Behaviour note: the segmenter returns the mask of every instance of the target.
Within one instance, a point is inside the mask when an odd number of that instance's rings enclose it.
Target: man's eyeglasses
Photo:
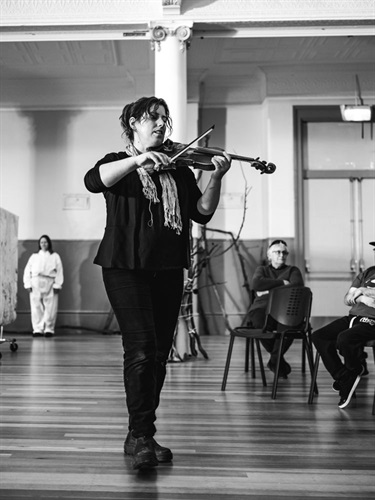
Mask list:
[[[287,251],[275,250],[271,252],[274,253],[275,253],[275,254],[287,256],[290,253]]]

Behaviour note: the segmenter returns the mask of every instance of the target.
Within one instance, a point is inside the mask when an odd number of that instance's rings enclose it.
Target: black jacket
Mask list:
[[[183,227],[180,236],[173,230],[164,226],[164,214],[162,201],[153,205],[142,193],[142,184],[136,171],[130,173],[114,185],[108,188],[102,182],[99,171],[100,165],[129,157],[125,152],[108,154],[86,173],[84,181],[87,189],[93,193],[103,193],[106,201],[107,213],[106,228],[96,256],[94,262],[102,267],[115,268],[153,270],[163,270],[189,267],[190,261],[189,229],[191,220],[204,225],[213,217],[200,214],[197,208],[197,202],[202,194],[196,183],[194,175],[189,167],[180,167],[170,172],[176,182],[180,206]],[[159,174],[155,173],[152,178],[157,188],[159,200],[161,200],[161,187],[159,179]]]

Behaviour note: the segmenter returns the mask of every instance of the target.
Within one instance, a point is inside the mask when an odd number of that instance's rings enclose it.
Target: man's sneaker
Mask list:
[[[173,453],[169,448],[161,446],[153,437],[151,439],[153,442],[156,457],[158,461],[163,463],[170,462],[173,458]],[[135,448],[137,440],[132,434],[133,433],[129,432],[124,443],[124,453],[128,455],[133,455]]]
[[[363,376],[365,376],[369,374],[369,373],[367,365],[367,361],[368,355],[366,351],[364,350],[363,350],[360,356],[360,361],[363,367],[364,367],[364,371],[362,375]]]
[[[342,385],[341,380],[335,380],[332,385],[332,388],[334,392],[340,392]],[[355,391],[352,395],[351,399],[355,399],[356,398],[356,394]]]
[[[341,381],[339,380],[334,380],[333,385],[332,383],[332,388],[334,392],[340,392],[342,385]]]
[[[364,369],[362,366],[360,372],[356,374],[350,371],[347,377],[341,381],[340,400],[338,404],[339,408],[345,408],[349,404],[357,386],[361,378]]]
[[[369,374],[369,373],[366,360],[364,358],[361,362],[364,370],[363,371],[362,376],[365,376]]]

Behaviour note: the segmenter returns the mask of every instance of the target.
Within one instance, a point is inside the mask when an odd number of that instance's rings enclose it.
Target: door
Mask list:
[[[353,279],[359,272],[374,264],[373,247],[369,245],[369,241],[375,241],[375,168],[374,141],[372,137],[371,124],[365,124],[363,131],[362,124],[342,122],[336,110],[322,110],[322,118],[314,107],[314,112],[309,120],[309,112],[300,123],[300,162],[298,166],[300,182],[298,226],[301,252],[301,265],[305,270],[305,282],[313,291],[313,300],[312,317],[317,318],[331,318],[347,314],[348,309],[343,302],[343,298]]]

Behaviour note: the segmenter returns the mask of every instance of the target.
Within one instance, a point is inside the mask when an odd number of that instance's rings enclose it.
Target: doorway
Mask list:
[[[375,241],[375,144],[372,133],[372,124],[342,122],[339,106],[309,107],[295,108],[295,123],[296,129],[298,201],[297,218],[297,244],[300,261],[298,266],[305,271],[305,282],[312,290],[314,296],[312,314],[316,325],[348,313],[348,307],[344,305],[343,298],[353,279],[359,272],[374,264],[373,247],[369,245],[369,241]]]

